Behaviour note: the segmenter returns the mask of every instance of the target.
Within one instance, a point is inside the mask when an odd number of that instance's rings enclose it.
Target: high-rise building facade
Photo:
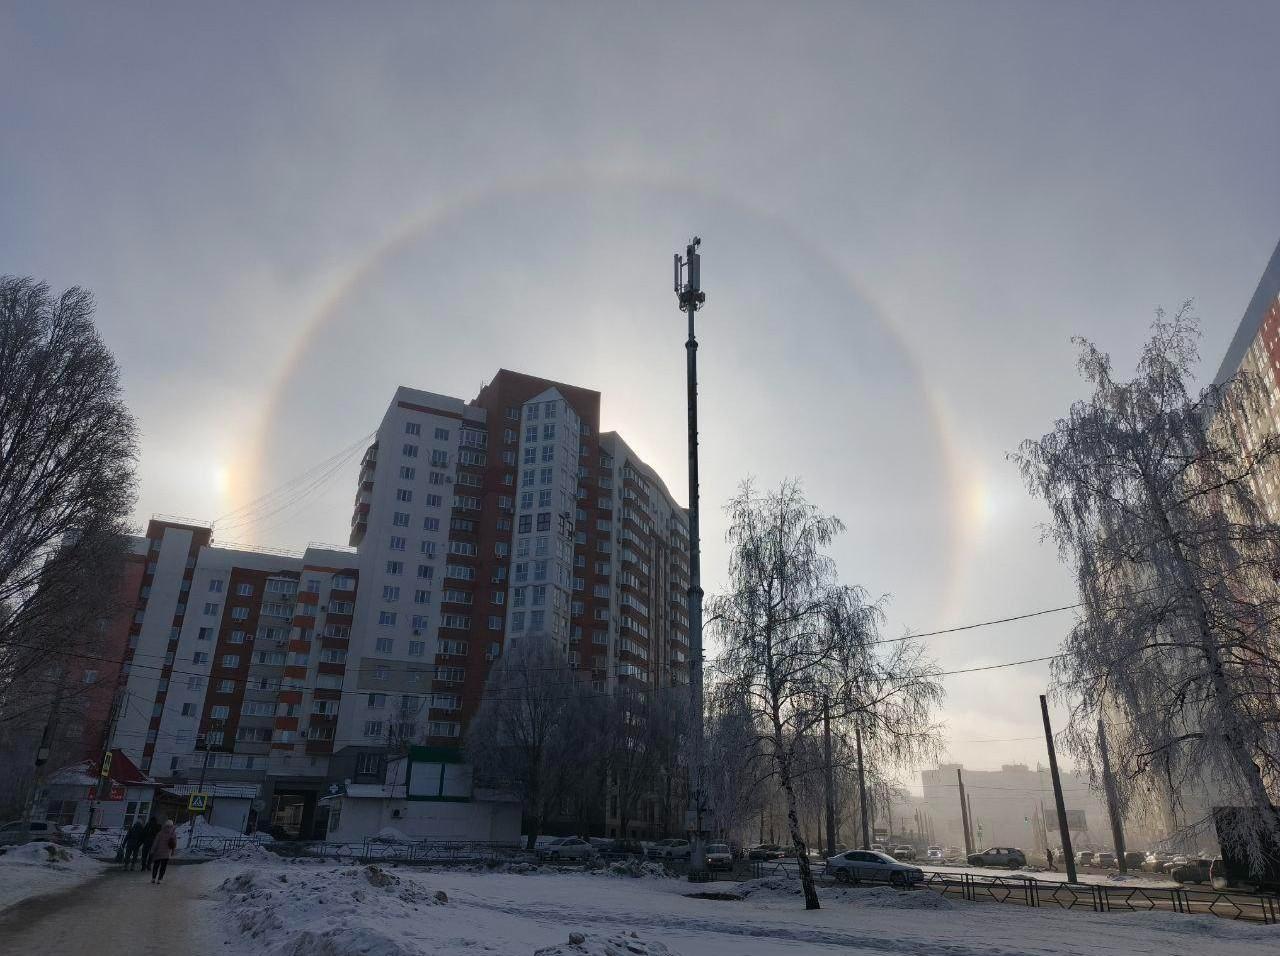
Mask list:
[[[601,693],[684,685],[688,679],[688,517],[658,476],[615,432],[599,433],[600,393],[503,370],[470,401],[399,387],[360,466],[349,548],[313,545],[301,553],[218,546],[208,525],[156,518],[137,542],[136,600],[120,665],[114,745],[161,781],[257,787],[263,810],[305,836],[313,833],[320,798],[333,783],[377,781],[387,752],[409,742],[460,747],[467,722],[482,698],[490,668],[511,641],[547,641],[560,648],[581,677]]]
[[[363,585],[357,602],[352,652],[361,662],[348,670],[346,689],[358,705],[344,710],[338,733],[345,738],[416,737],[437,745],[456,742],[480,698],[490,667],[510,640],[551,641],[601,689],[627,681],[645,686],[687,683],[688,517],[655,473],[614,433],[599,433],[599,393],[502,369],[472,402],[402,387],[396,392],[362,464],[350,539],[359,549]]]

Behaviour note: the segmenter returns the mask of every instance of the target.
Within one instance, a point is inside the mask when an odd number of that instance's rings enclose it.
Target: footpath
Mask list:
[[[34,898],[5,910],[0,917],[0,953],[28,956],[196,956],[222,950],[221,941],[214,942],[213,900],[205,899],[201,865],[171,865],[162,884],[152,885],[149,874],[125,872],[116,866],[79,887]]]

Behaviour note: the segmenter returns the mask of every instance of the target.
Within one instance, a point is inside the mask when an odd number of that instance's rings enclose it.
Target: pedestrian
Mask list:
[[[138,861],[141,852],[145,829],[140,820],[135,820],[127,832],[124,843],[124,867],[126,871],[130,871]]]
[[[151,848],[152,884],[158,883],[163,880],[170,859],[177,850],[177,842],[174,821],[170,819],[166,821],[163,827],[156,836]]]
[[[140,870],[145,873],[149,868],[152,844],[162,828],[153,813],[144,828],[140,845]]]
[[[1054,854],[1051,848],[1046,848],[1047,868],[1052,871],[1055,869],[1054,864]]]

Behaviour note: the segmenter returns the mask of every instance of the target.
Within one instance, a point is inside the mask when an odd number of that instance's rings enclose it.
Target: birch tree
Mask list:
[[[807,909],[819,907],[798,810],[798,775],[806,771],[803,755],[820,734],[825,703],[832,721],[866,720],[885,729],[886,739],[899,739],[902,754],[937,733],[927,715],[942,693],[933,668],[909,638],[890,643],[886,659],[896,662],[891,670],[879,653],[883,601],[870,601],[862,589],[841,585],[828,548],[844,527],[837,518],[824,514],[806,500],[798,483],[788,480],[777,491],[758,496],[749,481],[728,505],[729,589],[709,602],[710,616],[725,647],[719,663],[723,682],[750,708],[759,739],[785,801],[789,836],[798,860]]]
[[[1261,868],[1264,849],[1280,832],[1266,782],[1280,779],[1280,657],[1276,623],[1280,612],[1280,528],[1268,518],[1259,491],[1276,474],[1280,445],[1270,428],[1265,388],[1248,373],[1226,386],[1193,390],[1191,372],[1197,361],[1198,323],[1186,305],[1171,317],[1159,312],[1131,380],[1116,378],[1110,357],[1088,341],[1077,339],[1079,372],[1094,390],[1039,440],[1025,442],[1014,457],[1032,493],[1046,501],[1052,518],[1047,531],[1075,573],[1082,609],[1054,667],[1055,690],[1074,704],[1067,744],[1097,775],[1095,730],[1100,717],[1107,725],[1121,799],[1129,801],[1163,780],[1174,808],[1210,781],[1217,803],[1248,808],[1218,838]]]

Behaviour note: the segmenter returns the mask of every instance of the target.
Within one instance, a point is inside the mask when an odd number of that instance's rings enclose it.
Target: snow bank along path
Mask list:
[[[189,868],[208,871],[207,885],[219,901],[213,908],[230,942],[221,952],[275,956],[457,956],[476,954],[515,956],[787,956],[825,953],[930,956],[1164,956],[1177,952],[1202,956],[1273,956],[1280,951],[1280,928],[1169,913],[1095,914],[952,901],[926,891],[903,892],[887,887],[836,887],[823,889],[823,909],[806,913],[792,881],[763,879],[742,884],[714,883],[693,887],[684,880],[566,873],[493,873],[278,861],[260,847],[245,847],[236,858]],[[695,890],[738,894],[740,902],[688,898]]]
[[[98,876],[106,869],[104,864],[84,856],[77,850],[46,842],[37,842],[6,848],[0,855],[0,911],[32,897],[72,888]]]

